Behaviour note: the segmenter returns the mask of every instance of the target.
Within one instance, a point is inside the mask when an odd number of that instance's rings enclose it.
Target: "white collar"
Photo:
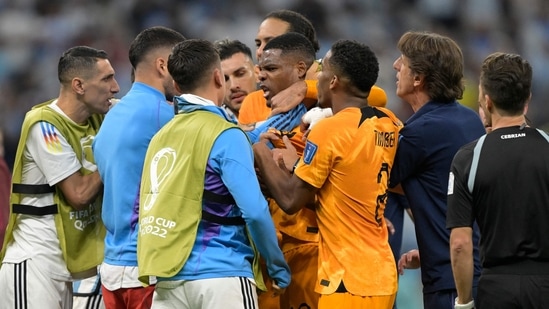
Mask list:
[[[183,94],[179,97],[183,98],[186,101],[193,104],[196,104],[204,106],[218,106],[212,101],[193,94]]]

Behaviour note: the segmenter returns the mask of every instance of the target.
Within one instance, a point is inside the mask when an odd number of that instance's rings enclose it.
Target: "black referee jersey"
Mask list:
[[[451,168],[448,199],[447,228],[472,226],[476,219],[481,232],[480,249],[482,266],[486,270],[491,269],[503,273],[516,272],[523,274],[545,272],[549,273],[549,264],[545,267],[538,267],[549,262],[549,137],[544,131],[522,126],[515,126],[498,129],[463,147],[456,153]]]

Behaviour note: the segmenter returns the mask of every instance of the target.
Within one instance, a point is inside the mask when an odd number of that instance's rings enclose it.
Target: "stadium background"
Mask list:
[[[57,61],[63,50],[75,45],[88,45],[108,52],[123,94],[130,88],[130,65],[128,61],[127,50],[131,41],[139,31],[148,26],[163,25],[176,29],[189,38],[203,38],[213,40],[228,38],[241,40],[253,49],[257,28],[263,16],[271,10],[283,8],[296,10],[311,19],[317,31],[321,46],[318,57],[323,57],[331,43],[340,38],[356,39],[370,45],[378,56],[380,64],[379,86],[385,89],[389,97],[389,106],[404,122],[411,113],[410,107],[395,96],[395,72],[392,67],[393,62],[399,55],[396,44],[401,34],[408,30],[427,30],[449,35],[459,43],[464,53],[466,68],[466,91],[462,103],[476,110],[479,66],[486,55],[495,51],[516,52],[529,60],[534,68],[533,94],[528,116],[537,127],[548,127],[549,117],[546,99],[549,95],[549,1],[541,0],[272,0],[72,0],[0,0],[0,127],[4,130],[7,162],[11,167],[25,112],[33,105],[58,95]],[[398,299],[399,308],[410,309],[421,308],[421,286],[418,270],[412,270],[402,276]],[[407,218],[404,234],[403,252],[415,247],[413,227]]]

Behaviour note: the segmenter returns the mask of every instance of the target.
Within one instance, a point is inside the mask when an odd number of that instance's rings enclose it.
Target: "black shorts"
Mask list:
[[[549,275],[538,275],[482,274],[480,278],[477,298],[475,302],[477,309],[485,309],[496,308],[500,309],[515,308],[519,308],[540,309],[549,308]]]

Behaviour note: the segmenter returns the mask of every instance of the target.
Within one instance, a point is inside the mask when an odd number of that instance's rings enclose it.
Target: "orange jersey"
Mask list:
[[[242,124],[252,124],[257,122],[266,120],[269,116],[272,110],[267,106],[266,101],[263,95],[264,94],[262,90],[258,90],[248,94],[244,99],[242,103],[241,107],[239,111],[238,122]]]
[[[316,220],[316,216],[313,210],[305,208],[296,213],[291,215],[287,214],[281,209],[279,207],[273,199],[269,199],[269,206],[273,220],[278,231],[302,241],[318,242],[319,235]],[[295,134],[290,139],[292,144],[296,149],[297,153],[301,158],[304,150],[305,142],[303,139],[303,132],[301,132],[299,126],[290,131]],[[273,141],[273,145],[278,148],[285,148],[284,141],[281,140],[277,141]]]
[[[277,231],[281,238],[280,245],[286,260],[292,270],[292,281],[283,297],[272,297],[271,293],[263,293],[258,296],[258,303],[260,309],[298,308],[300,304],[305,304],[312,309],[317,309],[318,295],[314,290],[317,269],[318,251],[318,242],[319,238],[315,212],[305,208],[293,215],[286,214],[276,203],[273,199],[268,199],[270,212]],[[242,105],[239,116],[239,122],[249,124],[266,120],[271,111],[266,105],[266,101],[263,96],[263,91],[259,90],[248,95]],[[295,133],[290,140],[301,157],[304,147],[303,135],[298,126],[291,131]],[[265,270],[264,279],[270,291],[272,282]],[[277,147],[284,147],[283,141],[272,143]],[[288,239],[294,239],[298,240],[288,243]]]
[[[238,122],[242,124],[250,124],[266,120],[269,116],[272,110],[266,105],[266,100],[263,96],[263,90],[257,90],[247,95],[243,102],[239,111]],[[384,90],[376,86],[373,86],[367,99],[369,105],[379,107],[385,107],[387,102],[387,96]],[[304,98],[317,100],[317,95],[316,80],[307,80],[307,92]]]
[[[384,108],[363,107],[365,108],[347,108],[328,118],[320,120],[310,133],[305,148],[304,154],[295,171],[296,175],[302,180],[319,189],[317,195],[319,202],[316,211],[320,235],[319,248],[319,266],[316,291],[322,294],[330,294],[336,291],[342,280],[348,292],[362,296],[378,296],[395,294],[397,289],[397,277],[394,258],[388,242],[388,233],[384,215],[390,169],[393,164],[401,123],[392,112]]]

